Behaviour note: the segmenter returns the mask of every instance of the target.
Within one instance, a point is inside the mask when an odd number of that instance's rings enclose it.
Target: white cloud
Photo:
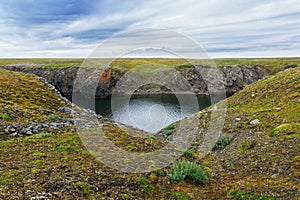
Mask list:
[[[139,28],[158,28],[169,29],[187,35],[205,47],[209,55],[215,57],[252,57],[275,56],[300,56],[300,4],[298,0],[274,1],[246,1],[226,0],[220,1],[216,0],[206,1],[193,0],[185,1],[163,0],[154,0],[152,1],[132,1],[130,5],[125,3],[113,4],[111,0],[104,4],[95,4],[88,15],[79,15],[72,18],[56,20],[51,20],[35,24],[30,21],[22,23],[13,18],[9,18],[5,15],[12,12],[0,8],[0,29],[5,31],[0,31],[0,57],[85,57],[99,44],[105,39],[123,31]],[[159,40],[171,40],[171,38],[165,37]],[[134,39],[130,38],[134,44]],[[118,46],[123,44],[114,44]]]

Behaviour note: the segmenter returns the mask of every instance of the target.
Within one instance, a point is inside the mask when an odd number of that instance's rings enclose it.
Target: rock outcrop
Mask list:
[[[4,66],[0,68],[27,73],[35,74],[46,79],[51,84],[64,96],[70,98],[72,97],[73,92],[82,94],[86,96],[95,96],[97,98],[108,98],[111,94],[118,81],[126,72],[118,69],[107,69],[103,71],[88,68],[86,69],[80,68],[80,78],[77,79],[77,75],[79,67],[71,67],[59,69],[33,68],[26,65],[13,65],[9,66]],[[221,83],[224,85],[227,95],[231,95],[243,89],[245,86],[255,82],[266,75],[262,67],[258,66],[242,66],[238,67],[219,67],[221,77],[222,77]],[[208,94],[207,81],[208,77],[215,75],[211,74],[205,78],[207,74],[207,67],[199,66],[194,67],[182,68],[177,70],[188,82],[196,94]],[[149,84],[151,85],[146,85],[137,89],[137,94],[160,93],[168,93],[171,91],[163,85],[159,85]],[[76,78],[76,81],[76,88],[73,87]],[[96,84],[97,88],[94,88]]]

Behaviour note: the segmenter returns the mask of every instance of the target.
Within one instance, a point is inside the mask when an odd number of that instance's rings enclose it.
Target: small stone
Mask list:
[[[14,137],[18,136],[18,133],[16,132],[13,133],[9,135]]]
[[[32,131],[34,133],[38,133],[38,130],[35,126]]]
[[[21,134],[25,134],[27,132],[26,128],[22,127],[22,128],[20,132]]]
[[[76,121],[72,118],[66,118],[62,121],[64,122],[74,124],[74,121]]]
[[[234,127],[238,125],[239,123],[240,122],[235,122],[231,125]]]
[[[12,127],[8,126],[7,126],[4,131],[5,133],[9,133],[10,132],[10,128]]]
[[[249,124],[254,125],[259,124],[261,122],[257,119],[255,119],[249,122],[251,123]]]
[[[270,178],[274,178],[279,174],[274,174],[270,176],[272,177]]]
[[[12,126],[16,129],[20,128],[20,124],[18,123],[13,123]]]
[[[28,135],[32,135],[32,132],[30,131],[28,131],[24,134]]]
[[[241,118],[235,118],[236,121],[241,121]]]
[[[12,129],[11,127],[10,132],[15,132],[17,130],[13,128]]]
[[[3,100],[1,101],[5,104],[9,104],[9,102],[5,100]]]
[[[40,125],[44,128],[48,128],[50,126],[47,124],[43,123]]]
[[[73,109],[66,107],[61,107],[57,110],[59,111],[66,114],[71,114],[71,115],[75,114],[75,111]]]

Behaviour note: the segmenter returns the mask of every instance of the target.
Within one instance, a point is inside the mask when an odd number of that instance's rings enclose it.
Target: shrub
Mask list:
[[[165,128],[167,130],[174,129],[174,124],[171,124],[169,125]]]
[[[139,177],[137,180],[137,182],[141,183],[142,184],[147,184],[148,182],[148,180],[147,179],[143,177]]]
[[[251,141],[245,140],[241,145],[240,150],[241,152],[245,152],[245,151],[254,147],[254,145],[253,141],[249,142]]]
[[[130,197],[128,194],[123,194],[122,197],[122,199],[126,200],[131,198]]]
[[[171,124],[169,125],[165,128],[165,130],[164,135],[168,136],[172,134],[173,132],[174,126],[175,125]]]
[[[2,119],[5,120],[10,120],[11,119],[10,115],[6,114],[2,114]]]
[[[298,65],[295,63],[291,64],[286,65],[286,68],[296,68]]]
[[[58,116],[54,115],[49,115],[48,118],[53,121],[56,121],[60,118]]]
[[[210,174],[204,170],[194,162],[186,161],[184,162],[180,161],[177,163],[173,164],[172,168],[172,172],[167,174],[168,178],[169,178],[172,180],[181,181],[187,178],[188,178],[196,182],[197,183],[201,183],[210,178]]]
[[[94,172],[98,175],[102,175],[104,173],[100,170],[97,170]]]
[[[226,135],[222,136],[220,136],[220,137],[216,143],[213,148],[213,150],[222,149],[223,149],[233,141],[233,137]]]
[[[173,132],[173,130],[165,130],[164,134],[168,136],[172,134]]]
[[[193,152],[189,150],[185,150],[183,153],[184,156],[192,158],[194,157],[194,152]]]
[[[155,189],[156,188],[152,185],[145,185],[142,187],[143,191],[147,192]]]
[[[195,153],[189,150],[184,150],[177,148],[176,149],[176,150],[182,153],[185,157],[190,158],[192,158],[196,155],[193,154]]]

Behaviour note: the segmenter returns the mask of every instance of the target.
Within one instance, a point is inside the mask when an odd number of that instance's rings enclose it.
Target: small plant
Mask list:
[[[153,172],[158,175],[164,175],[165,174],[163,170],[159,169],[155,169]]]
[[[122,161],[125,163],[132,163],[132,160],[130,158],[126,158]]]
[[[254,200],[276,200],[276,198],[267,196],[262,194],[249,193],[248,193],[242,192],[244,193],[237,193],[236,195],[236,199],[239,200],[249,200],[247,199]]]
[[[196,155],[193,154],[195,153],[189,150],[184,150],[177,148],[176,149],[176,150],[182,153],[185,157],[190,158],[192,158]]]
[[[56,121],[60,118],[58,116],[54,115],[49,115],[48,118],[49,119],[53,121]]]
[[[38,160],[33,160],[32,163],[34,164],[38,164],[43,163],[43,160],[42,160],[36,159]]]
[[[169,124],[171,125],[168,125],[165,129],[164,135],[168,136],[172,134],[173,134],[174,125],[173,124]]]
[[[122,197],[122,199],[126,200],[130,199],[130,196],[127,194],[123,194]]]
[[[129,145],[125,147],[127,150],[133,150],[137,148],[134,146]]]
[[[145,185],[142,187],[143,191],[147,192],[155,189],[156,188],[152,185]]]
[[[296,68],[298,65],[295,63],[291,64],[286,65],[286,68]]]
[[[222,136],[220,136],[220,137],[216,143],[213,148],[213,150],[222,149],[223,149],[233,141],[233,137],[226,135]]]
[[[154,135],[149,134],[149,135],[146,136],[149,138],[155,140],[158,138]]]
[[[77,187],[81,188],[81,189],[85,190],[89,187],[88,186],[86,183],[78,181],[78,182],[75,183]]]
[[[233,189],[231,190],[230,190],[229,194],[231,195],[235,195],[236,193],[237,192]]]
[[[56,147],[55,150],[61,151],[62,152],[66,152],[72,150],[74,150],[74,147],[61,145],[61,146]]]
[[[173,134],[173,130],[165,130],[164,135],[168,136],[172,134]]]
[[[192,158],[196,155],[193,154],[195,153],[189,150],[185,150],[183,153],[184,156]]]
[[[241,106],[245,104],[245,102],[244,101],[240,101],[239,104],[240,106],[241,104]]]
[[[33,138],[46,138],[51,137],[54,135],[51,133],[41,133],[39,134],[33,135]]]
[[[11,119],[10,115],[6,114],[2,114],[2,119],[5,120],[10,120]]]
[[[32,156],[39,157],[45,156],[44,155],[44,153],[40,152],[36,152],[32,154]]]
[[[173,199],[175,198],[179,200],[189,200],[192,198],[186,194],[182,192],[176,192],[172,193],[169,193],[165,196],[169,198],[167,199]]]
[[[171,124],[169,125],[165,128],[167,130],[174,129],[174,124]]]
[[[148,182],[148,180],[144,177],[140,177],[137,179],[137,183],[138,182],[142,184],[147,184]]]
[[[251,148],[253,148],[253,143],[247,140],[246,140],[241,144],[240,151],[243,152],[244,152]]]
[[[201,183],[210,178],[210,174],[203,169],[195,163],[194,162],[186,161],[184,162],[180,161],[177,163],[173,164],[172,168],[172,172],[167,174],[168,178],[169,178],[172,180],[181,181],[187,178],[188,178],[196,182],[197,183]]]
[[[270,137],[273,137],[283,135],[290,135],[297,132],[298,131],[295,131],[300,129],[300,123],[293,123],[291,124],[283,124],[273,129],[269,134]]]
[[[94,172],[98,175],[102,175],[104,173],[100,170],[97,170]]]
[[[32,169],[31,172],[33,173],[37,173],[41,170],[39,169]]]

